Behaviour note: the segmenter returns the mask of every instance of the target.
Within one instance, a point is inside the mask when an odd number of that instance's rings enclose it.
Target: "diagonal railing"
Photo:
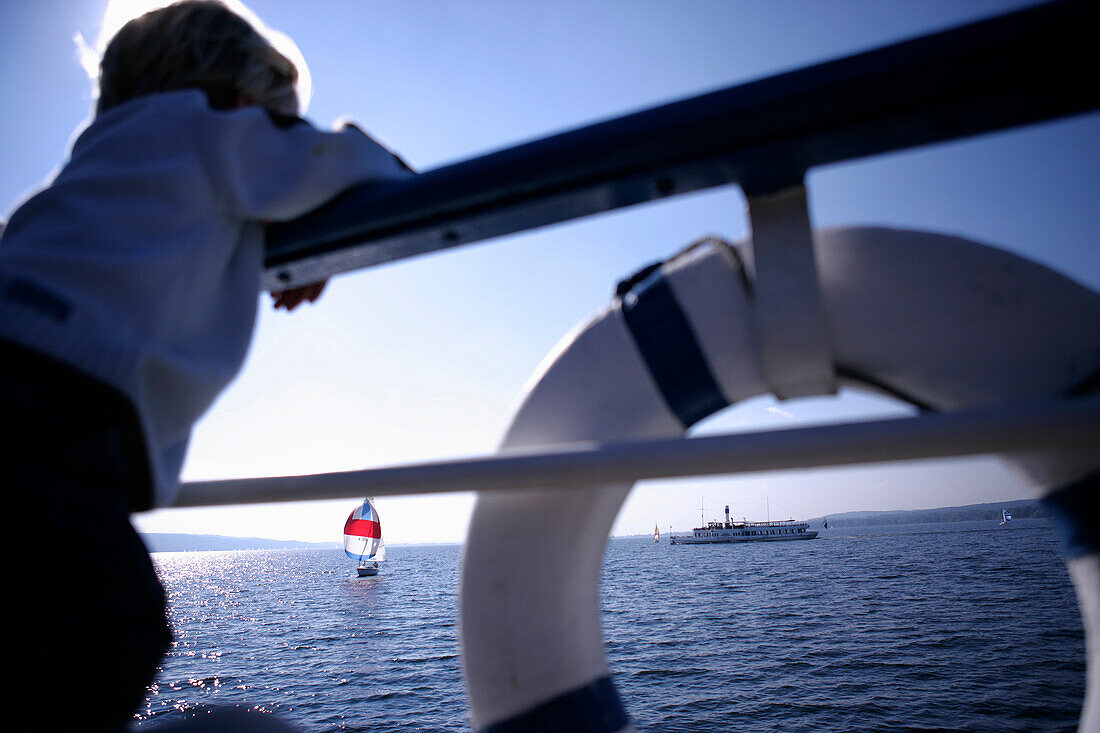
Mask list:
[[[965,137],[1094,110],[1100,107],[1100,13],[1092,0],[1063,0],[605,121],[426,172],[404,182],[353,188],[306,217],[269,228],[265,283],[271,290],[312,282],[340,273],[706,188],[738,183],[752,196],[800,184],[806,171],[816,166]]]
[[[595,124],[430,171],[399,183],[351,189],[310,215],[269,228],[264,285],[275,290],[337,274],[709,187],[737,184],[752,196],[800,185],[806,171],[815,166],[1090,112],[1100,107],[1100,6],[1090,0],[1062,0]],[[184,484],[176,507],[514,487],[574,484],[579,470],[589,479],[610,476],[619,480],[1003,452],[1062,445],[1095,445],[1100,431],[1100,404],[1091,399],[897,420],[737,435],[543,451],[301,477],[260,478]],[[789,455],[801,456],[797,466],[789,465]]]

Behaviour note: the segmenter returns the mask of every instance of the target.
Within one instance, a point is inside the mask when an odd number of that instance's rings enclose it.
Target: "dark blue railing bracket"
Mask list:
[[[401,183],[353,188],[301,219],[270,226],[267,237],[264,286],[270,289],[311,282],[340,273],[693,191],[729,184],[741,185],[752,197],[797,186],[812,167],[1093,111],[1100,106],[1100,4],[1090,0],[1060,0],[1010,14],[605,121],[429,171]]]
[[[751,271],[754,319],[761,360],[761,371],[770,390],[780,399],[834,393],[836,389],[832,343],[818,277],[813,245],[813,235],[805,185],[799,184],[783,190],[762,195],[746,194],[751,231],[751,246],[747,264]]]

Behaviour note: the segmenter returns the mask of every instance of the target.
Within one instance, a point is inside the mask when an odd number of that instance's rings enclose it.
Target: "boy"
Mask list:
[[[19,709],[35,714],[62,706],[81,718],[83,730],[118,730],[132,717],[171,639],[164,610],[164,594],[142,542],[129,523],[129,513],[172,503],[192,426],[239,370],[251,337],[263,263],[263,222],[296,218],[354,183],[400,179],[411,173],[395,156],[354,128],[324,133],[297,118],[296,69],[244,20],[211,0],[188,0],[141,16],[120,29],[102,55],[96,117],[74,142],[69,159],[51,184],[16,210],[0,240],[0,412],[18,432],[0,447],[0,472],[7,501],[5,539],[18,605],[9,606],[3,632],[22,681],[6,690]],[[275,306],[289,309],[320,294],[320,285],[276,294]],[[40,559],[44,543],[66,567],[50,572]]]

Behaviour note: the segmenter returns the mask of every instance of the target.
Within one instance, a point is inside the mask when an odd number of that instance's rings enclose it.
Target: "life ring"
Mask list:
[[[837,382],[882,392],[927,409],[947,410],[1027,399],[1052,398],[1095,387],[1100,360],[1100,296],[1052,270],[997,249],[952,236],[881,228],[849,228],[814,232],[813,245]],[[461,601],[462,656],[473,726],[480,731],[574,730],[606,733],[633,729],[610,677],[600,629],[599,578],[608,532],[631,487],[629,483],[578,486],[570,490],[530,489],[479,494],[464,549]],[[721,407],[770,391],[761,356],[753,273],[744,260],[744,248],[709,238],[625,283],[611,306],[565,338],[539,368],[503,440],[502,450],[567,443],[673,437]],[[1100,651],[1100,561],[1095,541],[1069,563],[1085,613],[1091,659]],[[1055,485],[1073,485],[1100,464],[1097,455],[1033,456],[1019,463],[1043,496]],[[1085,719],[1099,730],[1100,664],[1091,663]]]

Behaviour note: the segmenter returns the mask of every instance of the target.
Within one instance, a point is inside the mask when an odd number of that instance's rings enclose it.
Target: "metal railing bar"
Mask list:
[[[1009,405],[923,416],[736,434],[601,444],[561,445],[523,452],[313,475],[192,482],[184,484],[174,506],[181,507],[296,501],[426,493],[570,487],[649,479],[810,468],[986,454],[1004,454],[1047,449],[1095,449],[1100,443],[1100,397],[1077,400]]]
[[[969,136],[1099,109],[1100,101],[1100,11],[1092,0],[1062,0],[594,124],[430,171],[403,182],[354,188],[301,219],[271,226],[267,234],[265,287],[277,289],[357,269],[705,188],[736,183],[754,195],[799,183],[807,170],[815,166]]]

